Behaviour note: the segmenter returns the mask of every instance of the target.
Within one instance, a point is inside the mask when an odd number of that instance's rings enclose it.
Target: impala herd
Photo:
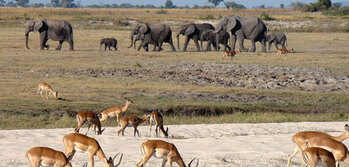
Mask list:
[[[144,122],[149,122],[149,137],[151,137],[152,126],[155,122],[155,131],[156,137],[159,137],[159,130],[163,133],[164,137],[168,138],[168,128],[165,129],[163,125],[163,117],[161,113],[157,111],[153,111],[149,115],[145,115],[141,118],[134,116],[127,116],[121,117],[134,102],[128,99],[125,105],[112,107],[103,111],[99,115],[90,111],[82,111],[76,114],[76,120],[78,124],[75,129],[75,133],[68,134],[63,137],[63,141],[65,148],[65,153],[46,147],[33,147],[26,152],[26,157],[29,161],[30,167],[48,166],[61,167],[72,167],[70,162],[77,150],[85,152],[89,154],[90,167],[94,167],[94,156],[98,157],[105,167],[116,167],[120,165],[123,155],[119,153],[112,157],[107,158],[101,147],[96,139],[86,136],[92,124],[95,135],[100,135],[105,129],[101,129],[101,123],[109,118],[116,117],[118,126],[122,126],[117,133],[118,137],[121,133],[123,135],[127,126],[133,126],[134,130],[134,137],[140,136],[137,127]],[[315,166],[334,167],[339,167],[339,162],[344,160],[344,163],[349,164],[349,153],[347,147],[341,142],[349,138],[349,125],[346,124],[344,133],[338,136],[332,136],[324,132],[312,131],[302,131],[297,133],[292,136],[293,142],[297,145],[292,154],[288,155],[288,160],[287,167],[291,165],[291,159],[301,150],[302,166],[315,167]],[[161,167],[164,167],[167,161],[171,167],[173,162],[177,163],[179,167],[186,167],[186,166],[175,145],[162,140],[147,140],[141,144],[141,151],[144,156],[142,160],[135,167],[144,167],[147,161],[153,156],[157,158],[163,159]],[[58,92],[55,92],[49,84],[45,83],[39,83],[37,92],[42,98],[48,100],[48,94],[50,93],[57,98]],[[85,134],[80,134],[79,130],[85,123],[89,125]],[[119,154],[120,156],[118,163],[114,164],[114,160]],[[43,97],[42,92],[46,91],[46,98]],[[227,53],[227,56],[234,56],[233,53]],[[198,166],[200,160],[197,160],[196,167]],[[195,158],[188,164],[189,167]],[[83,167],[88,167],[86,162]]]
[[[29,162],[30,167],[48,166],[61,167],[71,167],[71,161],[76,151],[80,151],[88,153],[90,167],[94,167],[94,156],[98,157],[104,167],[118,167],[121,163],[123,154],[118,153],[112,158],[106,156],[97,140],[87,136],[87,134],[92,124],[95,135],[101,135],[105,129],[101,129],[101,123],[109,118],[116,117],[118,126],[122,126],[117,133],[117,135],[123,134],[127,126],[133,126],[134,130],[134,137],[140,136],[137,127],[144,122],[148,122],[150,125],[149,137],[151,137],[152,126],[155,122],[155,127],[156,137],[159,137],[159,128],[167,139],[168,135],[168,128],[165,129],[163,125],[163,115],[158,111],[154,111],[148,115],[144,115],[142,119],[135,116],[127,116],[121,117],[134,102],[128,99],[124,106],[114,106],[103,111],[99,114],[89,111],[81,111],[76,114],[77,127],[75,129],[75,133],[68,134],[63,137],[63,141],[65,149],[65,153],[46,147],[33,147],[26,152],[26,157]],[[175,145],[162,140],[147,140],[141,144],[141,151],[145,157],[135,166],[140,167],[144,167],[146,163],[152,155],[157,158],[163,159],[162,166],[163,167],[168,160],[169,166],[172,167],[172,162],[176,163],[181,167],[186,167],[186,166]],[[54,91],[50,85],[46,83],[39,83],[37,93],[40,94],[43,99],[48,100],[48,94],[52,94],[56,99],[58,94],[58,93]],[[85,123],[88,124],[87,130],[84,135],[79,133],[80,129]],[[120,155],[118,162],[114,163],[115,158]],[[41,94],[44,90],[46,93],[46,98]],[[196,159],[195,158],[187,165],[191,167],[191,163]],[[198,166],[200,160],[197,160],[196,167]],[[82,166],[87,167],[87,163],[86,163]]]

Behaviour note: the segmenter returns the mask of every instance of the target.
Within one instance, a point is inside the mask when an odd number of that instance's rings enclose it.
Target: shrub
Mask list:
[[[168,11],[166,10],[162,10],[164,9],[156,11],[156,14],[168,14]]]
[[[322,14],[326,15],[337,16],[342,16],[349,15],[349,7],[344,7],[342,8],[331,8],[331,9],[327,11],[323,11]]]
[[[199,17],[199,19],[204,20],[211,20],[215,19],[214,16],[209,14],[209,15],[202,16],[201,14]]]
[[[260,16],[261,19],[264,20],[271,21],[269,20],[274,20],[274,18],[270,17],[267,13],[263,11]]]

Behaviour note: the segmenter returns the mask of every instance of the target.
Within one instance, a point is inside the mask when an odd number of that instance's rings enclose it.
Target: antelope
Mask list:
[[[36,96],[36,98],[40,91],[40,95],[44,100],[44,96],[42,94],[44,90],[46,94],[46,100],[48,100],[48,94],[52,94],[57,100],[58,94],[58,92],[54,91],[53,90],[51,86],[49,84],[45,83],[40,83],[39,82]]]
[[[141,150],[143,155],[144,155],[142,160],[135,166],[138,167],[144,167],[147,161],[153,156],[157,158],[163,159],[161,167],[164,167],[168,159],[168,161],[169,167],[172,167],[172,162],[176,162],[180,167],[186,167],[186,166],[175,145],[161,140],[148,140],[144,142],[143,142],[141,146]],[[190,167],[192,162],[197,158],[193,158],[188,165],[188,167]],[[198,159],[196,167],[198,167],[199,161]]]
[[[158,134],[159,128],[162,131],[166,139],[168,136],[168,129],[167,127],[166,132],[163,126],[163,118],[161,114],[157,111],[153,111],[150,115],[149,124],[150,124],[149,137],[151,137],[151,131],[153,123],[154,121],[155,123],[155,127],[156,137],[160,136]]]
[[[318,165],[329,167],[335,167],[335,158],[332,153],[324,149],[317,147],[311,147],[304,150],[304,164],[307,164],[308,167],[315,167]]]
[[[138,116],[127,116],[123,117],[120,121],[121,129],[117,132],[119,137],[120,133],[123,135],[124,135],[124,131],[127,126],[133,126],[134,128],[134,137],[135,137],[137,132],[139,138],[139,135],[140,137],[139,132],[137,129],[138,126],[145,121],[149,121],[149,116],[145,115],[144,116],[142,119],[137,117]]]
[[[284,49],[278,49],[277,51],[277,55],[284,54],[285,54],[285,57],[289,52],[293,52],[294,50],[292,47],[290,50]]]
[[[235,55],[240,52],[242,51],[239,49],[235,50],[237,51],[224,51],[223,55],[222,60],[226,57],[230,57],[229,56],[231,57],[231,61]]]
[[[100,123],[98,115],[90,111],[81,111],[83,112],[79,112],[76,116],[76,120],[78,124],[78,125],[75,130],[75,132],[79,132],[80,128],[82,127],[84,123],[86,123],[88,124],[88,128],[85,134],[86,136],[89,130],[91,125],[93,125],[94,131],[95,136],[96,134],[96,125],[98,128],[97,135],[103,134],[101,133],[106,129],[101,130],[101,123]]]
[[[39,167],[40,165],[45,166],[64,167],[69,167],[73,166],[69,163],[69,161],[63,152],[59,151],[46,147],[33,147],[26,152],[26,158],[28,159],[30,166],[31,167]]]
[[[123,155],[121,153],[119,161],[115,166],[114,162],[115,158],[119,155],[119,153],[114,156],[114,158],[109,157],[107,160],[107,158],[99,144],[94,138],[91,138],[85,135],[77,133],[71,133],[66,135],[63,138],[63,142],[65,146],[65,154],[68,158],[70,160],[72,159],[77,149],[78,150],[88,153],[89,155],[90,163],[90,167],[94,167],[94,156],[97,156],[100,160],[103,163],[104,167],[117,167],[120,165]]]
[[[304,156],[303,158],[303,153],[306,148],[307,148],[306,141],[311,138],[315,137],[326,138],[330,138],[337,141],[341,142],[344,140],[349,138],[349,125],[346,124],[345,127],[345,132],[342,134],[338,136],[332,136],[328,134],[322,132],[312,131],[304,131],[296,133],[292,138],[294,142],[295,142],[297,146],[295,148],[293,153],[289,155],[288,156],[288,162],[287,167],[289,167],[292,157],[295,156],[301,149],[302,155],[302,165],[303,167]]]
[[[339,161],[343,161],[347,164],[349,164],[349,153],[347,148],[342,142],[334,140],[335,139],[318,137],[312,137],[314,138],[307,139],[306,144],[307,145],[310,147],[317,147],[328,150],[329,151],[332,153],[336,161],[336,167],[339,167]]]
[[[117,118],[117,123],[119,126],[120,116],[120,115],[124,114],[128,108],[130,104],[133,104],[134,102],[128,99],[126,102],[125,106],[121,107],[123,106],[117,106],[109,108],[101,112],[102,118],[101,117],[100,122],[102,122],[109,118],[114,117],[116,116]]]

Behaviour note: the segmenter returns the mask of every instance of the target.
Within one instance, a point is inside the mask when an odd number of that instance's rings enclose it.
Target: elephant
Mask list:
[[[200,40],[201,43],[200,43],[202,50],[204,50],[203,45],[203,40],[208,40],[206,50],[207,51],[210,45],[213,44],[214,48],[217,49],[216,46],[216,45],[222,44],[224,45],[224,49],[226,52],[227,48],[230,52],[230,47],[228,45],[229,38],[230,36],[228,32],[224,31],[219,32],[219,43],[217,44],[216,39],[216,35],[214,31],[215,30],[206,30],[201,33]]]
[[[118,51],[117,40],[114,38],[103,38],[102,40],[101,38],[100,45],[100,49],[101,51],[101,46],[104,44],[105,45],[104,50],[108,49],[107,48],[107,46],[110,51],[112,46],[116,52],[117,49]]]
[[[155,43],[157,47],[157,51],[161,51],[162,46],[163,42],[169,43],[171,45],[172,51],[176,51],[174,46],[173,44],[172,35],[172,31],[170,27],[168,25],[164,24],[153,24],[145,23],[142,23],[135,25],[131,33],[131,48],[134,41],[133,40],[133,36],[144,35],[144,39],[142,40],[142,44],[137,48],[138,52],[142,46],[147,52],[148,50],[148,44]]]
[[[25,33],[26,41],[26,45],[27,49],[29,49],[28,44],[29,32],[33,31],[34,32],[35,32],[39,31],[40,35],[40,47],[42,51],[45,48],[49,49],[49,45],[46,45],[47,39],[51,39],[55,41],[59,41],[59,44],[56,50],[61,50],[63,41],[67,41],[69,43],[70,49],[70,50],[74,50],[73,34],[73,30],[71,25],[69,22],[60,20],[52,20],[40,19],[36,19],[34,20],[29,20],[27,24]]]
[[[278,48],[279,50],[278,45],[279,44],[283,45],[282,46],[282,49],[287,49],[285,45],[286,44],[287,46],[287,39],[286,35],[282,32],[273,32],[275,33],[271,33],[267,35],[266,40],[268,43],[268,49],[270,52],[270,49],[273,42],[275,46],[277,50]]]
[[[134,39],[134,44],[133,45],[136,50],[136,42],[140,40],[141,41],[143,42],[144,38],[144,34],[138,34],[140,35],[136,35],[136,37]],[[156,51],[156,45],[157,45],[155,41],[153,40],[150,41],[152,42],[148,43],[154,45],[153,51]],[[129,48],[133,46],[132,45],[130,46],[129,47]],[[162,48],[161,49],[162,51]]]
[[[185,43],[183,49],[183,51],[186,51],[188,43],[190,43],[189,42],[191,38],[194,42],[197,48],[197,51],[200,51],[200,47],[198,43],[198,40],[200,40],[200,36],[203,31],[208,30],[213,30],[215,29],[213,25],[206,23],[200,24],[196,24],[190,23],[192,24],[181,25],[176,37],[177,37],[177,45],[178,49],[180,49],[179,44],[179,35],[181,34],[185,36],[186,36]],[[204,41],[206,41],[205,39]]]
[[[231,37],[231,49],[235,51],[235,47],[236,41],[238,38],[239,44],[239,49],[246,52],[249,50],[243,46],[244,40],[247,39],[251,40],[252,46],[249,51],[254,53],[256,49],[255,42],[260,42],[262,47],[262,52],[266,52],[266,43],[267,29],[265,24],[260,18],[256,17],[243,17],[231,15],[232,16],[226,16],[221,19],[220,20],[215,32],[217,33],[216,37],[218,42],[219,40],[219,32],[222,31],[226,31],[230,33]]]

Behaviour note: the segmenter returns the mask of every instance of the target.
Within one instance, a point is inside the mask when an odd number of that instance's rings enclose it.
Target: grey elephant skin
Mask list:
[[[148,50],[148,45],[152,43],[156,43],[157,49],[157,51],[161,51],[162,45],[165,41],[165,43],[169,43],[171,45],[172,51],[176,51],[174,46],[173,44],[172,35],[172,31],[170,27],[168,25],[164,24],[157,24],[141,23],[134,26],[131,32],[130,39],[131,37],[131,48],[132,46],[134,41],[133,40],[134,35],[138,36],[139,35],[144,35],[144,39],[142,40],[142,44],[137,48],[138,52],[142,46],[147,52]]]
[[[176,36],[177,38],[177,45],[178,49],[180,49],[179,44],[179,37],[181,34],[185,36],[186,36],[185,42],[184,44],[183,51],[186,51],[187,49],[188,44],[191,39],[193,40],[197,48],[197,51],[200,51],[200,47],[198,42],[200,39],[201,33],[206,30],[213,30],[215,29],[213,25],[206,23],[200,24],[196,24],[190,23],[192,24],[181,25],[178,32]],[[206,41],[205,39],[204,41]]]
[[[28,42],[29,34],[30,31],[37,32],[37,30],[40,34],[40,47],[42,51],[45,48],[49,49],[49,45],[46,45],[47,40],[50,39],[55,41],[59,41],[59,46],[55,49],[60,50],[62,47],[62,43],[65,41],[69,42],[70,50],[74,50],[73,31],[71,24],[69,22],[60,20],[52,20],[40,19],[37,19],[33,20],[29,20],[27,24],[25,33],[26,41],[26,46],[29,50]]]
[[[287,43],[287,39],[286,35],[282,32],[272,32],[274,33],[269,33],[266,38],[268,43],[268,50],[270,51],[272,43],[273,45],[273,42],[277,50],[278,48],[279,50],[278,46],[279,44],[282,45],[282,49],[287,49],[286,47]]]
[[[118,51],[117,40],[114,38],[103,38],[102,40],[101,38],[100,45],[100,49],[101,51],[101,47],[104,43],[104,49],[106,52],[107,47],[110,51],[112,46],[116,52],[117,49]]]
[[[229,38],[230,36],[228,32],[224,31],[220,31],[219,34],[219,43],[217,44],[216,40],[216,36],[217,34],[213,31],[215,30],[206,30],[202,32],[200,38],[200,43],[202,50],[204,50],[203,45],[203,41],[206,40],[207,42],[206,51],[209,51],[209,46],[212,44],[217,51],[217,45],[222,44],[224,45],[224,51],[228,50],[226,49],[230,50],[230,47],[228,45]],[[219,51],[219,46],[218,49]]]
[[[228,16],[221,18],[217,27],[216,30],[217,35],[216,36],[218,42],[219,40],[219,35],[218,35],[220,31],[226,31],[230,33],[231,37],[231,50],[235,50],[236,39],[237,40],[239,41],[239,49],[245,52],[249,50],[243,46],[243,43],[245,39],[247,39],[251,40],[252,45],[249,51],[251,52],[255,52],[256,48],[255,44],[256,42],[260,42],[262,47],[262,52],[266,52],[266,42],[267,30],[266,26],[262,20],[257,17],[244,17],[236,16],[230,15],[232,16]]]
[[[136,37],[134,39],[133,45],[136,50],[136,42],[139,41],[143,42],[144,40],[144,34],[138,34],[140,35],[136,35]],[[154,45],[153,51],[156,51],[156,45],[157,45],[155,41],[154,40],[150,40],[152,41],[148,43]],[[132,47],[132,44],[131,44],[128,48]]]

